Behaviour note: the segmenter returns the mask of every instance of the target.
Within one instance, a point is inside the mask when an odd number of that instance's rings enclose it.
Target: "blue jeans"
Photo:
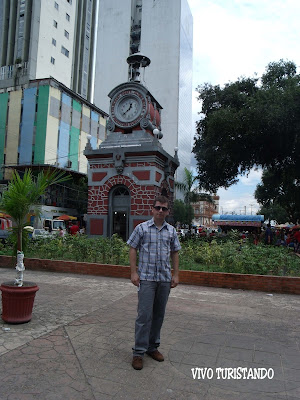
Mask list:
[[[171,282],[164,282],[148,281],[142,280],[140,283],[140,288],[138,294],[138,315],[135,324],[135,346],[133,349],[133,356],[143,356],[146,351],[151,352],[156,350],[160,344],[160,333],[164,317],[171,286]]]

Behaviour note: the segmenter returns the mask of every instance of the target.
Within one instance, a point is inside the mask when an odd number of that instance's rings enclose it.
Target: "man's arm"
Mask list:
[[[171,258],[173,270],[174,270],[171,283],[171,288],[173,288],[177,286],[179,282],[179,253],[178,251],[175,251],[171,252]]]
[[[130,247],[129,252],[129,257],[131,272],[131,281],[135,286],[139,286],[140,281],[139,279],[139,275],[137,274],[136,267],[137,253],[137,249],[132,247]]]

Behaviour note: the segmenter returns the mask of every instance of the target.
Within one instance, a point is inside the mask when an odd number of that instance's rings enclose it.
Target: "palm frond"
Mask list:
[[[14,221],[15,227],[18,231],[21,239],[23,225],[26,218],[32,208],[40,203],[40,198],[45,192],[48,186],[60,183],[70,179],[70,175],[66,177],[65,172],[56,170],[52,171],[50,169],[39,173],[36,179],[33,175],[31,169],[26,169],[22,179],[17,171],[14,171],[12,178],[8,186],[8,190],[3,193],[0,202],[0,210],[10,215]]]

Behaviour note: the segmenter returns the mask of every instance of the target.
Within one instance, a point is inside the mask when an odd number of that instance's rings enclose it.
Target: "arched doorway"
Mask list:
[[[129,226],[130,204],[130,195],[129,191],[127,187],[122,185],[118,185],[111,189],[109,200],[109,219],[108,217],[109,225],[108,230],[111,236],[116,233],[125,241],[128,239]]]

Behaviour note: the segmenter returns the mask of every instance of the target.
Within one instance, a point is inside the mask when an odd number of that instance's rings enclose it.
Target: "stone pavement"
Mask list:
[[[131,349],[133,342],[137,300],[136,288],[127,280],[123,279],[40,272],[26,271],[25,279],[36,282],[40,288],[36,296],[33,318],[28,324],[10,325],[0,321],[0,400],[104,400],[108,399],[241,400],[296,400],[300,399],[300,296],[279,294],[180,285],[172,290],[162,331],[161,349],[166,361],[159,363],[145,355],[143,371],[135,371],[131,366]],[[13,269],[0,269],[1,282],[11,280],[14,274]],[[266,373],[270,375],[264,379],[251,379],[254,373]]]

